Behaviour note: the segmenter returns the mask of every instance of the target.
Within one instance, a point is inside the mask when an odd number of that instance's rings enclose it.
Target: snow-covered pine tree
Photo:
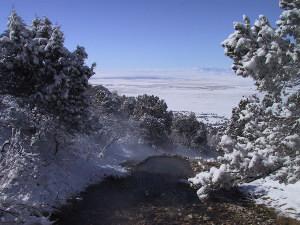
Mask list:
[[[2,91],[7,92],[13,92],[17,95],[24,92],[26,92],[31,89],[28,87],[31,80],[31,75],[26,66],[30,64],[29,60],[30,56],[30,45],[28,45],[28,41],[30,34],[26,28],[26,25],[16,12],[13,10],[9,18],[7,25],[8,29],[1,35],[0,44],[0,55],[1,59],[0,64],[0,71],[1,87]]]
[[[73,53],[64,47],[64,38],[63,33],[57,25],[53,26],[48,18],[44,17],[43,19],[35,18],[29,27],[25,24],[19,15],[13,9],[7,25],[8,29],[0,37],[0,72],[1,92],[29,99],[31,104],[44,113],[51,113],[71,129],[79,126],[83,122],[82,118],[88,116],[88,111],[89,99],[86,93],[88,85],[88,80],[94,73],[94,64],[90,67],[86,66],[84,60],[88,57],[83,47],[78,47]]]
[[[146,115],[157,119],[163,124],[167,133],[170,134],[171,130],[172,121],[173,117],[171,112],[167,110],[168,106],[164,100],[160,100],[158,96],[148,95],[144,94],[137,97],[136,101],[136,105],[133,113],[133,117],[138,120],[142,119]]]
[[[181,145],[184,144],[186,148],[186,146],[194,148],[199,148],[200,145],[205,145],[207,142],[207,138],[206,133],[207,135],[206,127],[204,123],[198,121],[195,114],[193,112],[189,115],[184,115],[177,113],[179,114],[175,114],[173,120],[171,130],[172,128],[171,138],[173,142],[173,144],[177,145]]]
[[[260,99],[255,95],[242,100],[238,107],[234,109],[230,124],[224,135],[220,139],[218,148],[225,154],[217,159],[221,165],[219,168],[214,167],[207,171],[197,174],[195,178],[189,179],[192,184],[201,186],[197,193],[202,200],[207,197],[210,190],[214,189],[231,187],[242,182],[246,182],[270,175],[274,179],[289,183],[293,183],[300,180],[300,74],[300,0],[280,0],[279,6],[284,9],[277,24],[277,29],[272,28],[266,17],[260,14],[260,20],[255,21],[254,26],[250,26],[250,19],[244,15],[244,23],[234,22],[235,31],[222,44],[225,49],[225,54],[234,60],[232,68],[239,75],[252,77],[264,97]]]
[[[164,100],[160,100],[158,96],[148,95],[144,94],[137,97],[135,106],[132,117],[135,120],[139,121],[139,125],[142,130],[142,135],[144,140],[147,140],[148,143],[156,145],[159,144],[164,144],[168,142],[168,136],[171,132],[171,128],[172,124],[173,116],[172,112],[167,110],[168,107]]]

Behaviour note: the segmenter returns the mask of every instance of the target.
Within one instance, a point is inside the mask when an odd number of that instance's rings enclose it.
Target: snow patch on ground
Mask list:
[[[258,204],[264,204],[275,209],[283,214],[294,218],[300,221],[300,181],[294,184],[290,184],[286,185],[273,180],[268,177],[267,178],[254,181],[250,183],[240,185],[240,189],[245,193],[251,196],[255,199]]]

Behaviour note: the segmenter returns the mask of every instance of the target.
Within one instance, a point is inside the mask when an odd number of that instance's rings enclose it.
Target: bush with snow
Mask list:
[[[147,143],[151,145],[157,145],[167,143],[168,139],[168,136],[165,125],[162,121],[162,120],[156,118],[150,115],[145,114],[145,115],[140,118],[139,121],[139,126],[141,129],[140,134],[144,143]]]
[[[0,73],[1,93],[22,97],[28,100],[32,107],[36,107],[43,112],[51,113],[57,117],[69,128],[80,127],[80,123],[89,116],[88,107],[90,101],[86,93],[89,78],[94,74],[93,69],[95,65],[93,64],[91,68],[85,65],[84,60],[88,57],[83,47],[78,46],[76,50],[71,53],[64,45],[64,40],[63,33],[58,25],[52,26],[50,21],[46,17],[42,19],[35,18],[30,26],[26,25],[18,14],[13,10],[7,24],[8,29],[0,35]]]
[[[121,108],[124,114],[128,117],[133,116],[136,106],[137,101],[135,97],[128,97],[123,95],[121,98]]]
[[[100,85],[96,86],[94,86],[90,87],[88,91],[89,91],[92,96],[92,105],[95,106],[92,110],[99,114],[104,113],[114,113],[115,115],[120,114],[122,114],[122,110],[121,106],[122,102],[121,101],[121,97],[115,93],[110,92],[108,89]]]
[[[136,103],[135,107],[133,111],[132,119],[139,121],[139,126],[141,129],[141,136],[147,143],[152,145],[163,144],[168,142],[168,135],[170,135],[173,116],[172,112],[167,110],[167,105],[164,100],[161,100],[156,96],[151,95],[151,96],[144,94],[136,98]]]
[[[172,128],[171,139],[175,145],[181,145],[188,146],[194,148],[196,148],[207,143],[207,133],[205,125],[201,122],[198,121],[194,113],[189,114],[191,115],[187,115],[175,114],[173,119]]]
[[[23,224],[50,224],[49,220],[49,214],[54,211],[54,206],[58,206],[66,203],[66,200],[85,188],[89,184],[101,181],[105,174],[116,174],[121,168],[116,167],[115,159],[109,162],[102,159],[99,154],[107,145],[107,141],[102,137],[102,133],[97,130],[93,130],[87,134],[86,132],[71,134],[67,131],[62,129],[56,129],[60,121],[46,114],[44,115],[33,109],[31,109],[30,105],[22,104],[23,100],[21,97],[16,97],[9,95],[0,95],[0,145],[1,149],[0,154],[0,223]]]
[[[272,28],[265,16],[261,15],[259,20],[251,27],[249,17],[244,16],[245,23],[234,22],[235,32],[221,44],[226,48],[224,53],[234,60],[233,69],[237,75],[249,76],[254,79],[262,97],[253,96],[242,99],[238,107],[234,108],[230,124],[224,135],[219,138],[218,149],[225,154],[217,159],[221,166],[198,174],[195,178],[189,179],[192,184],[201,186],[197,193],[201,199],[207,198],[210,190],[226,187],[231,187],[239,183],[252,181],[259,178],[268,176],[281,182],[294,183],[300,180],[300,113],[299,109],[300,95],[300,31],[300,0],[280,0],[280,7],[284,9],[277,24],[277,29]]]
[[[120,96],[111,92],[106,88],[100,85],[99,86],[90,87],[90,92],[94,97],[92,107],[94,112],[105,114],[105,113],[112,114],[118,118],[119,123],[127,121],[126,126],[131,127],[131,137],[138,135],[139,143],[144,144],[148,144],[156,146],[160,145],[184,148],[190,148],[194,150],[199,149],[207,144],[207,133],[206,126],[202,123],[198,121],[194,113],[188,115],[184,115],[179,113],[175,114],[172,112],[167,110],[168,108],[164,100],[160,100],[157,96],[149,95],[142,95],[135,97]]]
[[[53,122],[48,118],[37,113],[26,104],[22,104],[23,99],[19,97],[14,97],[10,95],[1,95],[0,108],[0,131],[1,135],[0,140],[2,144],[0,155],[0,190],[1,194],[0,201],[0,208],[1,222],[12,222],[17,224],[32,221],[41,224],[50,224],[47,218],[42,215],[41,206],[38,202],[33,202],[30,200],[30,192],[36,184],[34,181],[39,174],[38,168],[41,164],[40,157],[40,153],[37,149],[40,142],[46,139],[46,133],[54,130],[51,129]],[[44,211],[47,206],[44,206]]]
[[[123,126],[128,126],[131,138],[134,136],[138,139],[140,144],[159,145],[168,143],[172,125],[173,113],[167,110],[167,105],[164,100],[160,100],[157,96],[143,94],[137,97],[120,96],[111,92],[106,88],[100,85],[98,86],[91,87],[90,91],[94,97],[92,99],[93,102],[92,107],[94,112],[113,115],[118,122],[119,123],[124,123]]]
[[[170,131],[172,123],[172,116],[173,118],[172,112],[168,111],[167,109],[168,107],[164,100],[160,100],[159,97],[151,95],[152,96],[144,94],[137,97],[136,101],[136,105],[134,110],[133,113],[133,117],[138,120],[146,115],[152,116],[153,117],[161,121],[164,125],[167,132],[170,133]]]

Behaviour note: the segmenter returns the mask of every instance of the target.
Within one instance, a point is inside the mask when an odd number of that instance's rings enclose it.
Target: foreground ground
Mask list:
[[[196,194],[196,190],[192,189],[186,182],[186,178],[196,172],[192,169],[193,163],[177,157],[156,157],[151,158],[136,166],[132,167],[132,174],[124,178],[116,178],[110,177],[100,184],[91,187],[70,201],[71,205],[66,206],[60,209],[61,213],[54,215],[52,219],[57,220],[57,224],[63,225],[64,224],[127,224],[300,224],[300,222],[289,218],[279,216],[274,210],[268,208],[263,205],[257,205],[250,199],[236,189],[232,189],[228,191],[223,190],[212,193],[210,199],[204,203],[200,202]]]

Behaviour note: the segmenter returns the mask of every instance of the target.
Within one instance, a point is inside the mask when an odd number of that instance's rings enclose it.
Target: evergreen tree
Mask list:
[[[28,69],[30,62],[31,45],[28,41],[30,34],[27,29],[26,25],[18,14],[13,10],[10,16],[7,24],[8,30],[4,32],[1,36],[0,43],[0,57],[1,55],[0,68],[1,83],[3,86],[2,91],[13,92],[18,95],[29,90],[30,90],[29,85],[32,75]]]
[[[88,80],[94,73],[94,63],[91,68],[84,64],[87,54],[83,47],[78,46],[74,52],[70,52],[64,45],[64,36],[58,25],[53,26],[50,20],[45,17],[43,19],[35,18],[29,27],[25,24],[19,15],[13,10],[11,15],[7,24],[8,28],[0,37],[0,72],[1,92],[22,97],[26,97],[34,107],[38,107],[42,112],[49,112],[53,114],[70,127],[76,127],[83,122],[82,118],[86,118],[88,115],[89,98],[85,92],[88,86]]]
[[[268,20],[264,15],[260,15],[260,20],[256,20],[253,27],[251,27],[249,18],[244,15],[244,19],[245,23],[235,22],[234,27],[236,31],[232,34],[221,44],[225,49],[225,54],[234,60],[232,67],[237,75],[241,75],[245,77],[249,76],[253,78],[259,89],[275,94],[280,94],[281,90],[288,86],[299,84],[299,69],[300,51],[299,46],[300,42],[299,35],[299,26],[300,22],[299,5],[296,1],[280,1],[280,6],[285,10],[280,17],[280,20],[276,23],[280,26],[276,29],[272,28]]]
[[[225,154],[217,159],[221,165],[218,169],[214,167],[207,171],[200,173],[194,178],[190,179],[193,184],[202,186],[198,191],[199,197],[203,199],[207,197],[210,190],[225,187],[230,187],[239,183],[251,181],[272,174],[272,178],[287,183],[294,183],[300,179],[300,113],[299,109],[300,101],[300,0],[280,0],[280,7],[284,9],[277,24],[277,29],[272,28],[266,17],[261,14],[260,21],[256,21],[251,28],[249,17],[244,16],[244,23],[234,22],[235,32],[221,44],[226,48],[224,53],[234,60],[232,68],[239,75],[252,77],[264,96],[261,100],[256,96],[252,96],[241,101],[238,107],[233,110],[233,115],[229,126],[224,135],[220,139],[218,148]]]

